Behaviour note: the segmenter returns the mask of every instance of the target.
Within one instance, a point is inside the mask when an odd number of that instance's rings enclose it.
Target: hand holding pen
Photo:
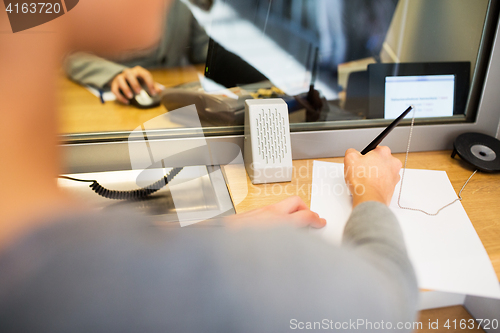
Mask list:
[[[366,148],[361,151],[361,154],[364,155],[368,153],[370,151],[376,148],[383,140],[399,123],[414,107],[411,105],[397,118],[374,139]]]

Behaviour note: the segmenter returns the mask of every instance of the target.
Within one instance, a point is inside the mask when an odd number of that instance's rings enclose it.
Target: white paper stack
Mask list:
[[[496,298],[500,298],[500,285],[490,260],[478,236],[461,203],[456,202],[443,210],[436,216],[430,216],[423,213],[399,208],[397,201],[400,187],[400,182],[396,187],[390,207],[397,217],[401,225],[410,258],[415,268],[420,288],[454,293]],[[311,201],[311,209],[327,220],[327,226],[320,231],[321,235],[335,244],[340,244],[344,227],[352,210],[352,199],[345,183],[343,173],[343,164],[315,161],[313,168],[313,183]],[[400,204],[405,207],[418,208],[432,213],[457,198],[456,194],[445,171],[420,170],[406,169]]]

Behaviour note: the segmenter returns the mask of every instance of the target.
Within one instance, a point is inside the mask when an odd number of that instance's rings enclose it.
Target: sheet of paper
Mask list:
[[[114,94],[110,91],[106,91],[102,93],[103,100],[104,102],[117,100]],[[91,86],[85,86],[85,88],[95,96],[99,98],[100,98],[100,91],[97,89]]]
[[[410,258],[415,268],[420,288],[448,292],[496,298],[500,298],[500,285],[488,256],[461,203],[457,202],[441,211],[437,216],[429,216],[420,212],[401,209],[397,204],[400,182],[396,187],[390,207],[397,217],[401,225]],[[352,210],[352,199],[343,178],[343,164],[314,161],[311,202],[311,209],[327,220],[327,226],[318,232],[328,240],[336,244],[340,244],[344,227]],[[456,194],[445,172],[440,171],[406,169],[401,200],[401,206],[422,209],[433,214],[441,207],[457,198]],[[468,199],[464,194],[464,200]]]
[[[206,94],[220,95],[228,97],[236,100],[240,97],[225,87],[199,73],[198,74],[198,78],[201,85]]]
[[[105,102],[111,101],[115,101],[116,100],[116,96],[114,95],[112,91],[103,91],[102,94],[102,100]],[[95,96],[100,99],[101,92],[97,88],[87,85],[85,86],[84,86],[87,90]],[[159,84],[159,87],[163,89],[165,88],[163,85]]]

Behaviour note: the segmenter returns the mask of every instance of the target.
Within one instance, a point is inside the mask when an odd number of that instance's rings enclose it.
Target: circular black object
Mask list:
[[[496,172],[500,171],[500,141],[490,136],[484,134],[471,132],[462,134],[457,137],[454,143],[454,149],[452,154],[452,158],[457,154],[464,160],[474,166],[479,170],[485,172]]]

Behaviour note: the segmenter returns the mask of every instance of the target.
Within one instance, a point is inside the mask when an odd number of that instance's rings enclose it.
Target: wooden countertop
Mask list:
[[[60,133],[64,134],[126,131],[130,131],[149,120],[166,112],[163,106],[147,110],[141,110],[114,102],[100,103],[99,99],[85,89],[61,75],[59,82]],[[500,174],[491,174],[477,173],[464,190],[462,203],[487,251],[498,278],[500,279],[500,207],[499,203],[500,193]],[[228,186],[232,196],[244,195],[248,190],[248,196],[236,206],[236,211],[239,213],[277,202],[291,195],[299,195],[309,206],[311,196],[312,160],[294,160],[294,176],[291,183],[282,184],[252,185],[244,172],[244,167],[235,165],[223,167],[229,182]],[[450,151],[410,153],[408,168],[442,170],[446,171],[454,188],[458,192],[473,170],[458,159],[450,159]],[[168,87],[198,80],[198,74],[203,72],[203,66],[155,70],[151,71],[156,81]],[[462,306],[422,311],[419,320],[425,323],[430,319],[444,321],[448,319],[470,319],[470,316]],[[320,160],[334,162],[343,162],[343,158],[329,158]],[[180,126],[172,123],[165,124],[157,123],[164,128]],[[403,161],[404,153],[395,155]],[[446,331],[442,329],[433,332]]]
[[[59,126],[61,134],[87,133],[131,131],[151,119],[164,114],[167,110],[161,105],[155,108],[145,110],[111,101],[102,104],[99,98],[92,94],[80,85],[68,79],[62,72],[58,83],[59,101],[59,117],[60,121]],[[167,87],[173,87],[181,84],[198,80],[198,73],[203,73],[204,65],[190,66],[157,70],[152,70],[151,72],[155,81]],[[176,123],[155,121],[155,125],[159,128],[169,128],[182,127]]]
[[[498,278],[500,279],[500,174],[476,173],[462,193],[462,204],[466,211],[490,258]],[[252,185],[247,174],[245,178],[241,177],[244,165],[232,165],[223,167],[228,181],[228,185],[232,197],[243,197],[248,190],[248,194],[245,199],[236,205],[236,211],[240,213],[280,201],[291,195],[298,195],[310,206],[313,160],[293,160],[294,171],[291,183]],[[454,188],[457,193],[474,170],[458,158],[451,159],[451,151],[428,152],[410,153],[407,168],[420,169],[445,170]],[[343,163],[343,157],[338,158],[318,159],[324,161]],[[405,154],[395,154],[403,163]]]

